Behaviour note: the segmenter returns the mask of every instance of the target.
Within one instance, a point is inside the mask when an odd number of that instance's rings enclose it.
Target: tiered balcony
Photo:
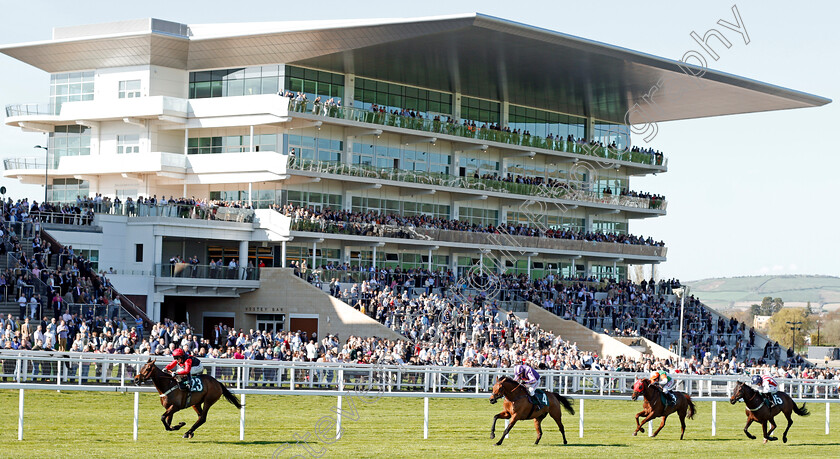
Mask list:
[[[497,143],[494,147],[501,148],[508,146],[525,147],[529,149],[547,150],[545,153],[556,152],[570,153],[584,157],[603,159],[653,167],[662,170],[667,169],[667,158],[640,152],[625,151],[612,148],[596,146],[583,143],[571,142],[561,139],[548,139],[536,136],[529,136],[488,129],[474,129],[460,124],[443,122],[430,119],[408,117],[386,113],[380,113],[352,107],[341,107],[290,100],[289,105],[289,115],[302,114],[372,124],[465,138]]]
[[[327,174],[419,184],[449,188],[501,193],[517,195],[523,200],[531,200],[536,197],[608,205],[636,209],[654,210],[664,214],[668,202],[664,200],[604,194],[586,190],[586,184],[581,182],[565,182],[559,181],[559,185],[535,185],[494,180],[456,176],[388,168],[379,168],[363,165],[351,165],[343,163],[305,160],[296,158],[289,161],[288,170],[314,173],[318,175]]]

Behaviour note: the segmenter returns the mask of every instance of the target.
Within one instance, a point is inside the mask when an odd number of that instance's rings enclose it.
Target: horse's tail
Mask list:
[[[804,402],[801,407],[797,407],[797,406],[794,401],[793,406],[793,410],[797,415],[802,416],[809,416],[810,414],[809,410],[806,407]]]
[[[688,406],[688,410],[687,415],[688,419],[689,419],[693,420],[697,410],[695,405],[691,399],[690,395],[686,394],[683,395],[685,396]]]
[[[229,391],[225,385],[219,382],[223,395],[227,401],[234,405],[237,409],[241,409],[243,405],[242,405],[237,397]]]
[[[574,415],[575,411],[568,398],[563,396],[556,392],[553,392],[553,394],[568,413]]]

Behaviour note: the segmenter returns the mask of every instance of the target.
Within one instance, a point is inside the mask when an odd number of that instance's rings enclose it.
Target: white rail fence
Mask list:
[[[336,419],[337,437],[341,432],[341,413],[343,397],[359,396],[359,391],[373,391],[376,397],[424,398],[423,439],[429,438],[429,398],[487,398],[497,377],[511,374],[510,369],[487,368],[376,365],[219,359],[203,359],[205,372],[231,387],[231,392],[240,396],[243,402],[246,395],[337,396]],[[0,390],[19,390],[19,410],[18,439],[23,440],[25,390],[42,390],[134,393],[133,439],[137,440],[140,392],[156,392],[152,386],[134,386],[133,377],[149,356],[35,352],[29,351],[0,351],[0,378],[14,382],[0,382]],[[636,379],[647,374],[599,371],[541,371],[541,388],[579,399],[579,437],[584,438],[584,399],[627,400]],[[678,389],[692,395],[694,401],[712,401],[712,436],[716,435],[717,401],[728,401],[735,384],[747,376],[709,375],[674,375],[679,381]],[[840,402],[840,380],[779,379],[780,387],[798,402],[825,402],[825,434],[830,432],[830,405]],[[245,439],[245,407],[240,411],[240,441]],[[172,359],[159,357],[158,364],[164,364]]]

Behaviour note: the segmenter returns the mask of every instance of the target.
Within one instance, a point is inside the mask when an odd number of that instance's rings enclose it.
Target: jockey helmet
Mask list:
[[[660,373],[657,371],[653,371],[650,377],[651,382],[652,381],[657,381],[660,377]]]
[[[762,383],[762,377],[759,375],[754,375],[751,380],[751,383],[754,385],[761,385]]]
[[[182,348],[176,348],[172,353],[173,358],[182,358],[186,355]]]

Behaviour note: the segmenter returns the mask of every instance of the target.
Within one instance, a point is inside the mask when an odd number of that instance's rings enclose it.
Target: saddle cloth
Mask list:
[[[187,382],[187,385],[191,393],[192,392],[201,392],[203,389],[203,384],[200,376],[191,376]]]
[[[549,404],[548,398],[546,392],[542,390],[536,390],[535,393],[535,398],[544,406],[548,406]]]

